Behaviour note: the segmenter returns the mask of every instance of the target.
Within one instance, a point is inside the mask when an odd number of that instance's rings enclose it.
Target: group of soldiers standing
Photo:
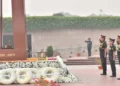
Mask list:
[[[100,47],[99,48],[101,61],[103,70],[103,73],[100,75],[107,75],[107,60],[106,59],[108,54],[109,58],[109,59],[111,67],[112,75],[109,77],[116,77],[116,69],[115,62],[116,56],[116,52],[117,50],[117,55],[119,62],[120,65],[120,36],[117,36],[116,43],[117,41],[117,46],[115,46],[114,42],[115,44],[115,39],[109,38],[109,46],[108,47],[110,48],[107,49],[107,43],[105,39],[106,39],[106,36],[102,35],[101,36],[99,40],[100,42]],[[120,80],[120,78],[117,79]]]

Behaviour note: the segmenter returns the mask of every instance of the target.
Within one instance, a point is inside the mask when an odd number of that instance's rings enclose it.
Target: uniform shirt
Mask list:
[[[113,56],[113,52],[117,51],[116,50],[116,46],[114,45],[113,45],[109,47],[109,55],[112,56]]]
[[[117,55],[120,59],[120,44],[118,44],[117,47]]]
[[[91,47],[92,45],[92,41],[84,41],[87,43],[87,47]]]
[[[117,47],[117,51],[120,52],[120,44],[118,44]]]
[[[104,52],[104,49],[107,48],[107,44],[105,40],[104,42],[101,42],[99,48],[100,52]]]

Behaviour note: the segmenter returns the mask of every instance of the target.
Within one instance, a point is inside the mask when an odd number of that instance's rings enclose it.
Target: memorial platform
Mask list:
[[[87,57],[74,57],[65,59],[64,62],[66,65],[97,65],[96,59],[101,57],[98,56],[100,55],[93,55],[95,56]],[[111,63],[109,62],[109,58],[107,56],[107,64]],[[119,64],[118,58],[116,58],[116,64]]]

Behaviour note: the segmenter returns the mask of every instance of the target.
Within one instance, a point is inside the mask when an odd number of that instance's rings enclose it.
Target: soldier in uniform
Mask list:
[[[117,39],[117,55],[119,62],[120,65],[120,36],[118,36]],[[120,78],[117,79],[120,80]]]
[[[84,42],[88,43],[87,44],[88,53],[88,57],[92,56],[91,55],[92,43],[91,38],[88,38],[88,40]]]
[[[117,54],[119,62],[120,65],[120,36],[118,36],[117,41]]]
[[[107,73],[106,74],[107,68],[106,62],[107,52],[107,44],[105,40],[105,37],[107,36],[101,35],[100,40],[99,38],[100,44],[99,50],[100,52],[101,64],[102,64],[103,72],[101,75],[106,75]]]
[[[110,47],[109,45],[109,59],[111,67],[112,72],[112,76],[109,77],[116,77],[116,72],[115,61],[116,55],[115,57],[116,47],[114,44],[115,39],[111,39],[110,37],[109,41],[110,39],[109,43]]]

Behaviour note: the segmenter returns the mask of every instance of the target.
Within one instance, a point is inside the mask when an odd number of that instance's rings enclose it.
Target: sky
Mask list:
[[[27,15],[36,16],[50,16],[54,13],[63,12],[68,12],[74,15],[85,16],[87,16],[93,13],[98,14],[99,14],[99,10],[102,9],[105,14],[111,15],[120,16],[120,0],[25,0],[25,7],[26,13]],[[10,1],[12,0],[3,0],[3,16],[6,17],[11,16],[11,3]]]

